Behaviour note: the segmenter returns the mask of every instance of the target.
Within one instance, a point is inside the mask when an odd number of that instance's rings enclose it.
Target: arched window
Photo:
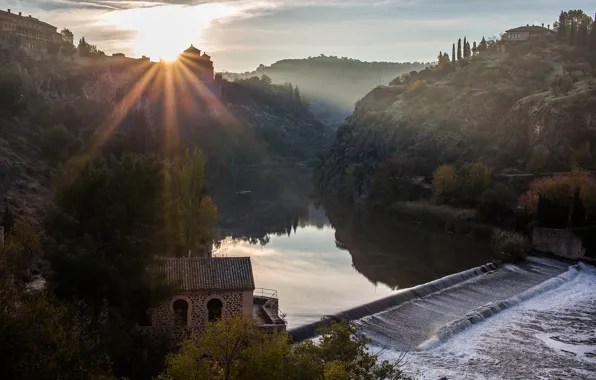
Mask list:
[[[212,298],[214,299],[209,300],[207,304],[208,314],[208,320],[209,322],[214,321],[221,319],[223,306],[222,301],[216,298]]]
[[[174,322],[176,326],[188,326],[188,315],[189,305],[187,301],[183,299],[178,299],[172,305],[174,313]]]

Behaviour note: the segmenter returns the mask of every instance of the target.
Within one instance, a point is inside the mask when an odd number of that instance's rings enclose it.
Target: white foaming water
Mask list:
[[[426,342],[417,350],[411,350],[405,354],[405,371],[422,379],[437,379],[443,377],[453,379],[596,379],[596,267],[578,264],[559,275],[526,290],[518,295],[477,308],[464,317],[438,328],[436,337]],[[388,360],[401,358],[405,353],[398,350],[385,350],[381,356]],[[378,351],[379,347],[371,346],[372,351]]]

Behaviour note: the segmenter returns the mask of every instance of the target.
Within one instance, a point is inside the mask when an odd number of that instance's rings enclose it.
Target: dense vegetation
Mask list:
[[[278,84],[291,83],[299,87],[300,91],[311,101],[312,110],[319,120],[331,125],[339,125],[353,109],[354,103],[376,86],[386,84],[395,77],[411,71],[423,69],[427,64],[420,62],[406,62],[402,63],[384,62],[364,62],[351,58],[320,55],[322,56],[303,59],[290,59],[278,61],[269,66],[261,65],[253,72],[239,73],[223,73],[224,77],[233,80],[240,80],[246,78],[265,75]]]
[[[397,364],[379,360],[378,355],[369,352],[367,345],[369,341],[358,333],[355,325],[343,322],[319,328],[320,337],[318,342],[306,341],[290,346],[286,334],[267,334],[260,331],[250,321],[240,318],[231,318],[210,324],[206,334],[198,339],[198,342],[190,341],[183,343],[179,353],[169,355],[166,359],[166,371],[158,378],[162,380],[214,379],[271,379],[304,380],[321,379],[346,380],[350,379],[373,380],[389,380],[410,379],[398,369]]]
[[[593,120],[596,54],[591,45],[571,45],[569,38],[548,35],[523,42],[495,41],[474,52],[463,54],[459,62],[451,62],[448,57],[432,68],[398,77],[388,86],[380,86],[359,101],[347,124],[339,128],[334,145],[321,159],[316,179],[325,193],[337,194],[351,200],[364,196],[388,203],[398,200],[416,199],[430,182],[433,174],[442,165],[453,165],[444,169],[444,178],[452,177],[472,163],[481,162],[490,169],[492,177],[517,173],[537,173],[565,171],[575,166],[591,169],[594,143]],[[460,194],[454,186],[443,190],[462,196],[478,198],[482,193],[476,190],[471,195]],[[583,15],[591,35],[596,38],[590,17]],[[463,198],[449,203],[470,203]],[[443,193],[434,193],[437,198],[445,198]]]

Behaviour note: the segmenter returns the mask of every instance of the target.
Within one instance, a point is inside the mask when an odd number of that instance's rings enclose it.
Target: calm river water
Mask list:
[[[273,222],[268,218],[259,218],[252,214],[227,225],[228,229],[220,229],[221,245],[213,252],[217,256],[251,256],[256,287],[277,290],[281,311],[285,313],[289,329],[319,319],[325,315],[333,313],[387,296],[396,290],[414,286],[485,263],[490,260],[488,243],[467,237],[447,235],[440,229],[435,229],[411,222],[401,222],[383,215],[369,212],[357,212],[344,207],[329,213],[323,207],[310,204],[294,213],[284,210],[284,217]]]

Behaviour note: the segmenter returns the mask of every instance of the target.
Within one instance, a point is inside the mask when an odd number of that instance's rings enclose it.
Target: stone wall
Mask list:
[[[189,327],[203,326],[207,323],[208,317],[207,304],[211,299],[216,298],[222,301],[223,306],[222,317],[225,318],[230,316],[242,314],[244,310],[243,293],[239,292],[190,292],[177,295],[164,302],[151,311],[152,316],[151,320],[152,326],[156,327],[160,326],[165,327],[169,327],[174,326],[175,317],[172,304],[177,300],[182,299],[189,303],[189,308],[187,320]]]
[[[533,229],[532,241],[533,247],[536,251],[551,253],[564,258],[571,259],[579,259],[585,256],[585,251],[581,239],[568,230],[540,228],[537,227]]]

